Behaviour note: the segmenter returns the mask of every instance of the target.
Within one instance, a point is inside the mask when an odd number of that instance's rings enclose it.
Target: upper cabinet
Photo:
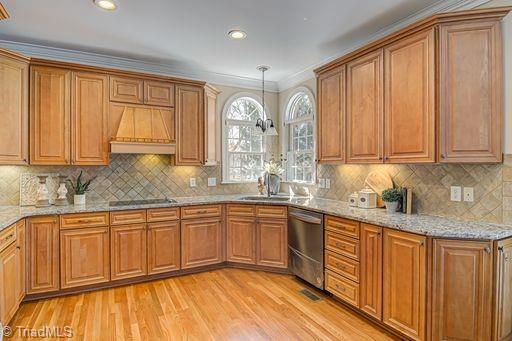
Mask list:
[[[28,98],[29,93],[28,86],[28,80],[29,60],[23,57],[4,50],[0,50],[0,104],[0,119],[2,123],[0,126],[0,164],[21,165],[28,163]]]
[[[174,86],[171,82],[166,82],[123,77],[111,76],[110,79],[110,100],[116,102],[162,106],[174,107]]]
[[[218,138],[220,129],[217,128],[219,120],[217,116],[217,97],[220,92],[215,88],[208,84],[204,87],[204,104],[205,120],[204,145],[205,165],[210,166],[214,166],[218,164],[220,157],[220,139]]]
[[[166,82],[150,81],[144,81],[144,98],[145,104],[152,105],[174,107],[174,84]]]
[[[502,42],[500,21],[510,11],[509,7],[440,14],[414,24],[372,43],[317,69],[318,101],[318,148],[319,162],[332,163],[432,163],[437,162],[476,163],[496,163],[502,161],[502,58]],[[342,78],[346,67],[346,88]],[[346,110],[346,125],[344,120]]]
[[[502,48],[500,23],[497,19],[488,21],[466,22],[440,25],[440,146],[440,162],[502,162]]]
[[[204,162],[204,89],[198,86],[184,85],[176,85],[176,128],[177,138],[176,165],[202,165]]]
[[[346,67],[342,66],[318,76],[317,82],[318,100],[318,108],[319,114],[317,119],[318,153],[317,151],[318,162],[323,163],[343,163],[345,155],[344,145],[345,119],[345,97]]]
[[[382,50],[365,55],[351,62],[347,66],[347,163],[374,163],[382,161],[382,144],[383,96],[383,57]]]

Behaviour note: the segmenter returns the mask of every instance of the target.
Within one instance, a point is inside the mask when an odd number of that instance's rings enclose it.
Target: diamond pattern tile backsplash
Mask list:
[[[329,178],[331,182],[331,189],[319,189],[316,185],[309,188],[315,196],[346,201],[349,194],[364,188],[364,181],[369,172],[377,168],[382,169],[390,174],[396,186],[413,187],[414,197],[413,206],[416,213],[427,214],[481,221],[512,223],[512,156],[505,156],[505,162],[501,165],[448,165],[444,164],[428,165],[343,165],[339,166],[319,165],[317,172],[317,178]],[[81,169],[87,177],[97,176],[88,195],[88,201],[100,201],[210,195],[245,193],[257,193],[257,184],[221,184],[221,167],[186,167],[169,165],[169,156],[119,154],[111,156],[109,166],[86,167],[52,166],[0,166],[0,205],[20,205],[20,179],[30,178],[27,174],[61,174],[76,177]],[[449,198],[451,185],[474,187],[474,202],[451,202]],[[207,180],[210,176],[217,179],[217,187],[207,187]],[[196,177],[197,187],[191,188],[189,184],[189,177]]]

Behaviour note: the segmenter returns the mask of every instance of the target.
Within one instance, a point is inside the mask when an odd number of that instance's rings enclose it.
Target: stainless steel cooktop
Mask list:
[[[155,204],[176,203],[177,203],[177,201],[173,199],[163,198],[165,199],[150,199],[134,200],[112,201],[109,202],[109,206],[113,207],[120,206],[144,205]]]

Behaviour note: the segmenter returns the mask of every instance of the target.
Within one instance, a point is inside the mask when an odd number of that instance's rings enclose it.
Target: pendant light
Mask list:
[[[256,121],[255,132],[258,134],[262,134],[268,136],[277,136],[278,134],[272,119],[269,118],[265,120],[259,119]],[[261,65],[257,67],[257,70],[262,72],[262,100],[263,112],[265,112],[265,72],[271,68],[267,66]]]

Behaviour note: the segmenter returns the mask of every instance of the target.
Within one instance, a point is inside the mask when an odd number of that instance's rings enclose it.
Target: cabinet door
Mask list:
[[[174,107],[174,97],[175,96],[174,89],[174,84],[166,82],[150,81],[144,81],[144,103],[150,105]]]
[[[432,294],[433,299],[432,314],[432,340],[491,340],[492,300],[492,243],[484,242],[434,239],[433,249]]]
[[[111,279],[115,280],[142,276],[147,274],[147,261],[146,228],[145,224],[135,224],[133,225],[111,226]]]
[[[180,269],[180,225],[179,221],[167,221],[165,222],[152,223],[148,224],[148,274],[153,274],[166,272]]]
[[[199,87],[178,85],[176,92],[177,101],[176,105],[177,137],[176,165],[202,165],[204,157],[204,110],[203,89]]]
[[[18,273],[17,271],[18,281],[17,289],[18,297],[18,301],[21,302],[25,296],[26,290],[26,237],[26,233],[25,220],[20,220],[16,225],[17,233],[17,237],[16,244],[17,242],[17,247]]]
[[[352,163],[382,163],[383,126],[383,54],[381,49],[375,52],[367,54],[353,61],[347,65],[347,162]]]
[[[74,72],[72,76],[72,114],[71,118],[72,132],[72,163],[76,165],[108,165],[108,150],[109,146],[108,135],[108,77],[104,75],[89,73]]]
[[[480,21],[440,25],[440,140],[440,162],[502,162],[502,157],[502,46],[500,21]]]
[[[3,325],[7,325],[15,313],[18,308],[19,304],[17,288],[18,288],[17,278],[17,274],[20,270],[18,267],[18,258],[16,250],[16,244],[13,244],[1,253],[0,254],[0,321]]]
[[[385,229],[383,245],[383,276],[384,280],[383,299],[383,322],[389,326],[416,340],[425,340],[426,300],[426,237],[403,232]]]
[[[61,288],[69,288],[106,282],[110,281],[110,265],[109,252],[110,248],[109,241],[109,227],[85,228],[61,231],[60,239],[61,245]]]
[[[0,126],[0,164],[20,165],[27,164],[28,160],[28,93],[28,71],[29,67],[27,62],[6,56],[0,52],[0,104],[0,119],[2,123]]]
[[[71,74],[70,70],[48,67],[31,66],[30,93],[30,163],[40,165],[64,165],[70,163],[70,90]]]
[[[360,241],[361,245],[360,252],[360,309],[380,320],[382,317],[382,227],[362,223],[360,231],[361,236]]]
[[[318,149],[317,155],[319,163],[330,163],[335,164],[344,162],[345,154],[345,102],[345,78],[346,70],[345,66],[333,70],[319,76],[317,81],[318,93],[318,108],[317,127]]]
[[[28,235],[27,250],[28,260],[27,264],[29,268],[27,272],[28,276],[27,294],[31,294],[55,291],[59,290],[59,229],[58,218],[53,216],[43,217],[29,218],[28,222],[27,237]]]
[[[254,264],[256,263],[256,224],[254,218],[250,217],[229,216],[227,222],[227,260],[231,262]]]
[[[181,220],[181,231],[182,269],[190,268],[219,263],[222,261],[222,231],[221,220],[218,218],[203,218],[201,219]]]
[[[259,219],[257,226],[256,246],[257,256],[256,262],[258,265],[282,268],[286,268],[288,264],[287,220],[281,219]]]
[[[512,339],[512,238],[497,242],[498,248],[496,274],[496,290],[495,323],[494,340],[508,340]]]
[[[116,102],[143,104],[144,100],[143,84],[143,80],[139,79],[111,76],[110,79],[110,100]]]
[[[384,115],[385,127],[385,156],[386,162],[397,163],[422,163],[435,162],[435,32],[433,28],[428,30],[400,40],[385,48],[385,111]]]

